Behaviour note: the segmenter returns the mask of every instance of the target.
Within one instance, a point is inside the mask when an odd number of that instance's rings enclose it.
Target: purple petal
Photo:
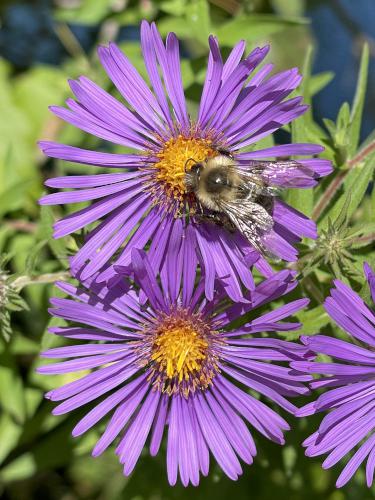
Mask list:
[[[210,409],[202,395],[197,393],[193,401],[195,412],[203,435],[214,457],[222,469],[229,478],[236,480],[242,472],[241,466],[231,446],[221,428],[219,423]]]
[[[247,152],[240,153],[236,156],[239,160],[266,159],[270,159],[276,157],[286,157],[300,155],[313,155],[318,154],[324,151],[324,147],[316,144],[303,143],[301,144],[296,143],[294,144],[289,144],[277,145],[269,148]]]
[[[87,150],[67,145],[49,141],[39,141],[39,145],[44,154],[50,157],[78,163],[100,166],[100,167],[123,168],[138,168],[143,165],[147,158],[139,155],[127,154],[116,154],[101,152]]]
[[[132,392],[116,410],[113,415],[103,434],[95,446],[92,453],[93,456],[99,456],[113,441],[124,428],[138,407],[147,391],[149,390],[149,384],[145,381],[137,390]]]
[[[128,396],[134,392],[145,379],[147,375],[142,375],[123,387],[122,387],[108,397],[103,401],[97,405],[75,425],[72,434],[75,437],[81,435],[91,428],[106,415],[117,405],[125,400]]]
[[[220,88],[223,71],[223,66],[222,59],[217,39],[212,34],[209,38],[209,43],[210,49],[206,77],[201,97],[198,115],[197,123],[200,124],[204,123],[207,119],[208,114],[210,113],[210,109],[215,99]]]
[[[341,473],[336,483],[336,485],[338,488],[343,486],[349,481],[370,452],[374,449],[375,443],[375,433],[364,443],[362,445],[353,456],[347,464]]]
[[[124,473],[126,476],[131,474],[136,464],[144,446],[151,428],[160,397],[160,391],[150,391],[142,404],[138,413],[127,430],[116,450],[116,452],[119,456],[120,462],[124,464]]]
[[[149,123],[158,130],[163,130],[163,125],[158,116],[161,112],[160,106],[152,93],[137,71],[127,58],[114,43],[110,43],[108,48],[102,47],[98,47],[98,53],[100,60],[108,75],[124,98],[139,114],[144,116]]]
[[[164,83],[178,121],[187,131],[190,125],[187,112],[181,76],[179,57],[179,49],[178,40],[174,33],[170,33],[168,34],[165,47],[154,23],[152,23],[151,28],[156,55],[162,71]]]

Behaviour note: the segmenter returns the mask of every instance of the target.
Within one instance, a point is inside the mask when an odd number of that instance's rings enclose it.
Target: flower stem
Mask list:
[[[351,240],[351,244],[361,244],[364,246],[373,242],[374,240],[375,242],[375,235],[374,233],[372,234],[360,237],[355,238]]]
[[[68,279],[70,276],[69,272],[60,271],[55,273],[48,273],[37,276],[21,276],[16,279],[12,284],[12,285],[18,292],[22,290],[25,286],[36,284],[42,284],[53,283],[56,281],[61,280]]]
[[[320,199],[312,213],[312,219],[316,221],[319,219],[324,210],[328,205],[333,198],[335,194],[342,184],[348,171],[340,171],[335,178],[328,187],[324,194]]]
[[[29,221],[25,220],[5,220],[4,223],[5,226],[8,227],[17,231],[23,232],[32,233],[36,232],[38,225],[34,222]]]
[[[312,213],[312,217],[316,222],[322,214],[324,210],[329,204],[342,184],[345,178],[349,171],[373,152],[375,151],[375,141],[372,141],[365,147],[356,154],[352,159],[347,161],[347,169],[339,172],[328,187],[324,194],[320,199]]]

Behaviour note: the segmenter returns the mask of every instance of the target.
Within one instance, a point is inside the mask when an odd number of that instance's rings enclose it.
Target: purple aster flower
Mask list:
[[[325,309],[335,322],[351,336],[354,343],[322,335],[301,338],[311,351],[327,355],[338,360],[333,362],[294,362],[290,365],[305,372],[326,375],[310,385],[314,388],[334,388],[319,396],[316,402],[308,404],[298,412],[302,416],[318,412],[329,410],[328,415],[324,417],[317,431],[304,442],[307,456],[316,456],[329,453],[323,464],[323,468],[330,468],[352,451],[356,450],[342,471],[336,483],[337,487],[343,486],[350,480],[361,464],[367,457],[366,474],[368,487],[372,486],[375,464],[375,347],[375,314],[349,287],[337,279],[330,295],[325,302]],[[370,288],[373,300],[375,300],[375,275],[366,263],[364,269]]]
[[[129,265],[131,258],[131,248],[149,248],[149,258],[154,270],[161,270],[165,264],[164,253],[185,235],[188,225],[193,229],[189,232],[205,274],[207,298],[213,299],[213,282],[218,277],[224,281],[228,295],[234,300],[242,300],[242,285],[249,289],[255,288],[250,268],[254,262],[266,277],[273,271],[239,231],[232,233],[217,225],[198,222],[194,215],[196,200],[185,188],[185,173],[192,165],[189,159],[200,162],[225,150],[241,165],[279,157],[316,155],[324,149],[315,144],[289,144],[245,152],[258,141],[304,113],[307,107],[301,103],[301,97],[284,100],[302,81],[296,68],[271,76],[272,65],[268,64],[258,70],[259,65],[268,53],[269,47],[257,48],[242,59],[246,44],[242,40],[223,63],[216,37],[209,37],[210,50],[206,78],[196,119],[188,115],[181,77],[178,38],[170,32],[164,45],[155,25],[143,22],[141,26],[141,46],[151,89],[115,44],[98,48],[99,58],[107,73],[126,103],[121,103],[84,76],[69,83],[77,100],[67,99],[67,108],[52,106],[51,110],[65,121],[105,141],[133,149],[134,153],[112,154],[107,152],[91,151],[53,142],[40,142],[41,148],[47,156],[84,164],[117,169],[117,173],[50,178],[45,184],[50,187],[70,190],[44,196],[39,203],[49,205],[70,203],[93,202],[90,206],[75,212],[54,224],[54,236],[58,238],[100,222],[89,234],[85,243],[71,260],[72,272],[83,280],[93,275],[112,259],[112,264]],[[316,228],[314,222],[276,198],[272,211],[273,226],[262,244],[270,253],[288,261],[296,260],[298,251],[293,247],[303,237],[316,238]],[[310,158],[299,161],[302,169],[274,169],[271,162],[262,166],[269,182],[278,187],[308,188],[316,184],[316,179],[331,172],[329,160]],[[98,281],[109,281],[115,274],[114,266],[110,266],[99,274]],[[178,220],[183,220],[182,228],[176,226]]]
[[[284,271],[275,274],[246,294],[246,302],[228,305],[227,295],[219,285],[211,302],[204,296],[204,279],[198,277],[194,263],[192,240],[186,239],[186,260],[170,259],[169,272],[157,279],[144,250],[132,250],[132,267],[136,286],[127,284],[125,280],[108,289],[106,285],[90,279],[85,290],[63,282],[57,285],[74,299],[53,298],[51,313],[74,324],[50,329],[54,334],[82,342],[78,344],[50,349],[41,355],[48,358],[72,358],[67,360],[40,367],[39,372],[47,375],[93,370],[81,378],[49,392],[47,398],[61,403],[53,410],[54,415],[64,414],[94,401],[94,405],[72,430],[75,437],[83,434],[109,414],[110,418],[93,451],[94,456],[100,455],[119,435],[116,451],[127,475],[132,472],[147,440],[152,457],[159,453],[164,431],[167,435],[167,469],[169,484],[174,485],[179,475],[183,485],[198,485],[200,473],[208,475],[210,453],[225,473],[234,481],[242,472],[239,459],[248,464],[252,463],[256,450],[252,435],[246,423],[274,442],[284,444],[283,432],[290,428],[284,419],[259,399],[248,393],[247,388],[267,398],[288,412],[294,413],[297,409],[287,398],[307,393],[304,381],[312,380],[310,376],[295,371],[289,367],[289,361],[305,359],[306,347],[276,338],[265,338],[263,332],[289,331],[300,327],[298,323],[280,321],[306,306],[307,299],[296,300],[267,313],[247,319],[242,326],[234,329],[229,326],[242,315],[291,291],[297,285],[292,272]],[[138,300],[142,293],[146,300]]]

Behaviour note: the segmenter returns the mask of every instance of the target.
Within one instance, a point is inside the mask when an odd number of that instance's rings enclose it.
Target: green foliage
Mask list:
[[[248,0],[244,1],[164,0],[155,1],[117,0],[83,0],[55,3],[56,30],[70,54],[59,67],[36,65],[22,72],[15,72],[10,63],[0,59],[0,103],[2,112],[0,120],[0,254],[8,255],[0,260],[0,491],[12,499],[52,498],[93,499],[198,499],[257,498],[336,500],[374,498],[364,487],[364,479],[360,474],[342,491],[334,490],[335,472],[323,471],[319,462],[305,458],[300,444],[319,420],[289,420],[295,429],[287,437],[287,446],[282,449],[257,435],[258,457],[236,484],[227,480],[215,465],[197,490],[167,486],[164,455],[151,460],[146,450],[132,478],[124,478],[113,449],[94,461],[89,454],[102,428],[100,424],[86,436],[76,440],[71,439],[71,429],[80,417],[79,412],[59,417],[51,416],[52,404],[43,399],[44,392],[72,380],[69,374],[43,378],[36,373],[39,352],[65,342],[46,332],[49,326],[61,325],[61,321],[49,318],[47,311],[50,296],[60,294],[51,286],[54,280],[67,278],[68,259],[81,243],[81,236],[52,239],[52,223],[72,208],[40,208],[37,203],[45,178],[57,175],[87,173],[91,167],[45,159],[39,151],[35,142],[41,138],[94,149],[99,141],[74,128],[63,124],[49,113],[48,104],[62,104],[69,94],[67,79],[84,73],[108,90],[114,92],[98,63],[95,51],[85,54],[66,23],[73,22],[100,25],[97,43],[102,43],[115,36],[121,26],[138,23],[143,18],[156,21],[163,34],[173,30],[182,39],[190,57],[182,60],[183,81],[191,112],[195,112],[205,75],[208,34],[215,33],[225,54],[242,37],[252,46],[272,43],[271,59],[281,69],[297,64],[305,76],[297,93],[313,106],[288,129],[294,142],[316,142],[327,146],[323,156],[334,161],[335,172],[313,190],[290,190],[286,200],[318,222],[317,242],[306,241],[301,247],[301,258],[295,266],[301,281],[291,298],[310,297],[310,307],[295,316],[304,325],[299,331],[286,333],[285,338],[297,341],[299,334],[311,335],[319,331],[342,336],[321,305],[329,292],[333,275],[349,283],[365,300],[369,299],[368,289],[363,284],[362,263],[367,261],[374,265],[373,245],[375,232],[375,190],[371,190],[375,165],[375,132],[359,145],[369,60],[369,47],[363,48],[356,90],[352,105],[344,102],[335,120],[324,120],[324,127],[314,122],[313,97],[334,79],[331,72],[312,74],[314,52],[309,22],[303,0]],[[138,42],[127,41],[120,44],[143,76],[145,71]],[[263,148],[273,145],[273,137],[261,141]]]

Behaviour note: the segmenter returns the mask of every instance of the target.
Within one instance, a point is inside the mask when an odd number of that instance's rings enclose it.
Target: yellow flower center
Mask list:
[[[156,335],[153,346],[153,352],[151,359],[159,365],[159,371],[163,371],[168,379],[177,379],[180,383],[184,380],[188,381],[193,373],[199,372],[203,363],[207,356],[208,343],[201,333],[195,330],[194,325],[184,320],[169,318],[169,320],[164,322],[160,327]]]
[[[180,201],[183,201],[186,191],[184,179],[186,171],[190,169],[195,162],[187,162],[190,158],[196,162],[200,162],[211,156],[218,154],[212,146],[212,140],[192,137],[186,137],[179,135],[178,137],[169,139],[164,145],[163,149],[156,155],[160,160],[152,166],[156,169],[156,178],[163,186],[166,195]]]
[[[146,329],[146,335],[149,339],[140,357],[142,365],[150,368],[149,380],[156,389],[169,394],[179,393],[186,397],[197,389],[203,390],[207,388],[219,370],[216,349],[218,345],[222,343],[217,331],[212,330],[210,325],[203,320],[199,314],[195,314],[183,309],[177,309],[172,315],[165,316],[152,326]]]

